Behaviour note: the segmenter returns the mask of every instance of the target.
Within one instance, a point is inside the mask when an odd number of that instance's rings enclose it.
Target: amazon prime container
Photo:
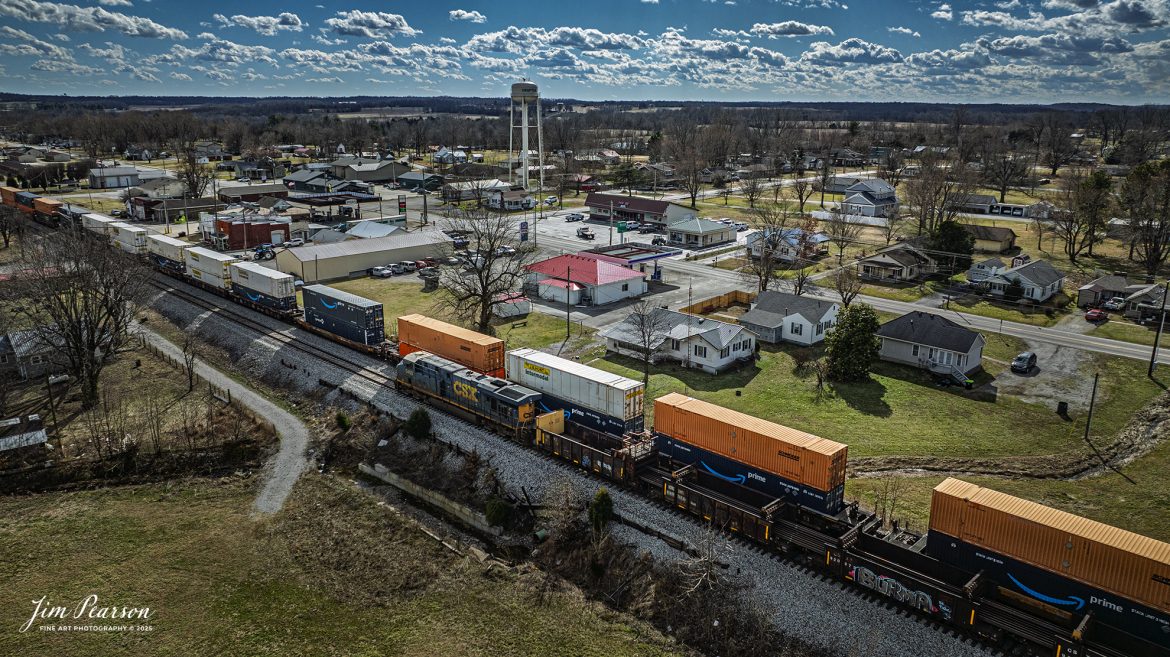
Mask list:
[[[506,367],[508,379],[544,394],[542,401],[550,410],[565,410],[570,421],[604,432],[619,435],[629,431],[640,431],[644,424],[644,386],[641,382],[529,348],[523,348],[507,352]]]
[[[376,345],[385,341],[385,330],[382,304],[368,299],[323,285],[316,284],[302,287],[305,322],[349,340],[368,345]]]
[[[101,235],[109,235],[110,232],[108,228],[110,224],[118,223],[117,219],[98,213],[89,213],[82,216],[82,224],[85,229]]]
[[[234,262],[229,265],[233,291],[251,302],[280,310],[296,309],[296,295],[292,276],[255,263],[245,262]]]
[[[229,265],[239,260],[237,257],[221,253],[202,247],[192,247],[183,252],[188,275],[195,280],[218,288],[229,289],[231,282]]]
[[[110,235],[115,245],[129,253],[138,254],[146,252],[146,243],[147,233],[146,229],[121,222],[115,222],[107,226]]]
[[[147,236],[146,244],[148,253],[152,262],[158,266],[165,269],[182,272],[185,268],[184,253],[188,248],[194,248],[192,244],[183,240],[164,235],[151,234]]]

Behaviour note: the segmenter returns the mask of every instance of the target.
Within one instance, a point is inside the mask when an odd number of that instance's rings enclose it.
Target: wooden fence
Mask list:
[[[681,309],[684,313],[699,314],[704,314],[722,310],[736,304],[748,305],[755,301],[758,293],[739,290],[734,290],[730,292],[696,302]]]

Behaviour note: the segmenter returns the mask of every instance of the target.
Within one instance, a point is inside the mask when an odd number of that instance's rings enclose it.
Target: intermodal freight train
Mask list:
[[[287,275],[164,236],[147,235],[144,256],[158,269],[270,315],[285,318],[342,344],[382,355],[396,364],[398,389],[504,432],[596,475],[625,485],[747,539],[777,549],[855,587],[872,591],[949,627],[996,642],[1010,636],[1027,641],[1032,653],[1068,657],[1170,657],[1170,545],[955,479],[948,479],[934,489],[928,534],[889,530],[883,520],[845,503],[843,494],[848,446],[676,393],[656,398],[654,427],[643,431],[645,391],[641,383],[527,348],[507,352],[500,340],[419,315],[399,318],[399,344],[386,343],[381,305],[322,285],[305,286],[303,318]],[[56,211],[58,221],[78,224],[132,252],[140,234],[111,218],[73,206],[58,206],[10,188],[1,188],[2,201],[34,216]]]

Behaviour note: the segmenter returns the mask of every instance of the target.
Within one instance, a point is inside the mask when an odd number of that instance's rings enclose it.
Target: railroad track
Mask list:
[[[149,281],[153,287],[180,298],[192,305],[231,319],[234,323],[290,348],[313,357],[380,386],[393,386],[394,378],[372,370],[366,365],[326,350],[309,342],[273,329],[242,311],[232,307],[231,301],[226,304],[217,304],[189,291],[183,290],[178,286],[185,284],[169,279],[160,280],[155,276]]]

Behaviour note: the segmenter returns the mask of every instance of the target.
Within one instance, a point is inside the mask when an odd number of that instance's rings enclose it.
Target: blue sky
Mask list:
[[[268,95],[503,95],[510,82],[525,76],[541,85],[543,96],[588,99],[839,100],[978,102],[1170,102],[1170,0],[990,0],[974,2],[859,0],[720,0],[456,1],[190,2],[167,0],[92,0],[67,4],[37,0],[0,0],[0,90],[53,94]]]

